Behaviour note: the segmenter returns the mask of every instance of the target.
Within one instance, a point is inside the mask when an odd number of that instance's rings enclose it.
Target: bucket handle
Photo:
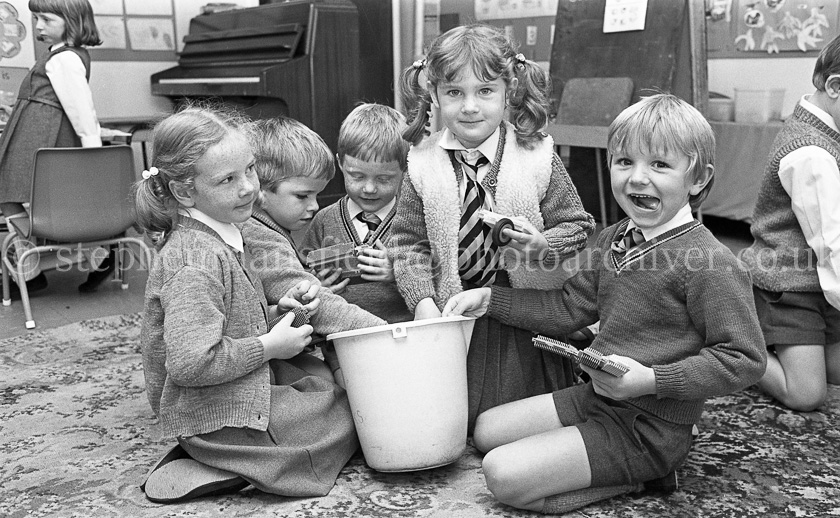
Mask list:
[[[393,338],[405,338],[407,335],[407,328],[401,325],[397,325],[392,328],[392,334]]]

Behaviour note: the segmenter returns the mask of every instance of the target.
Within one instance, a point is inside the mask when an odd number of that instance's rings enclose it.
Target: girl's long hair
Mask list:
[[[425,58],[417,61],[402,72],[400,80],[402,101],[407,111],[408,127],[402,136],[412,144],[418,144],[428,132],[432,99],[428,88],[436,88],[439,83],[457,81],[464,70],[470,70],[479,78],[485,81],[491,81],[501,77],[507,86],[507,102],[509,109],[509,118],[515,129],[518,142],[526,148],[532,148],[535,142],[544,137],[543,131],[549,119],[549,97],[551,83],[549,73],[536,63],[517,53],[514,45],[500,28],[482,24],[472,24],[454,28],[437,38],[432,44]]]

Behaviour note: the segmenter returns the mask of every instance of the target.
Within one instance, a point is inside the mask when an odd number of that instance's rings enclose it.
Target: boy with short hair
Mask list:
[[[503,322],[557,337],[600,320],[600,330],[590,348],[629,368],[621,377],[581,364],[592,381],[492,408],[478,416],[474,434],[475,445],[484,452],[483,468],[489,489],[502,503],[534,511],[559,514],[616,495],[648,489],[676,489],[676,468],[686,460],[692,441],[692,426],[699,420],[706,399],[740,390],[756,382],[764,372],[766,353],[752,298],[750,278],[733,254],[690,214],[706,196],[713,177],[714,136],[710,126],[696,109],[674,96],[663,94],[645,98],[622,112],[610,126],[608,144],[612,192],[628,218],[601,231],[592,250],[591,261],[558,290],[544,291],[495,287],[472,290],[453,296],[444,307],[444,315],[492,316]]]
[[[762,181],[751,227],[754,243],[742,255],[752,273],[756,306],[767,345],[775,354],[769,354],[767,371],[758,386],[793,410],[812,411],[826,401],[827,383],[840,384],[840,240],[840,205],[837,200],[840,187],[840,37],[836,37],[820,52],[812,78],[816,91],[800,100],[775,140]]]
[[[320,335],[385,324],[383,320],[346,301],[320,285],[319,280],[305,270],[291,234],[306,227],[318,209],[316,197],[334,176],[335,166],[331,151],[318,134],[296,120],[283,117],[256,121],[252,125],[253,136],[254,168],[260,183],[260,197],[254,207],[252,217],[239,226],[249,253],[248,266],[262,281],[268,304],[284,303],[287,294],[313,308],[311,322],[315,332]],[[319,365],[308,355],[302,354],[288,362],[311,372]],[[343,385],[343,378],[336,372],[339,367],[331,347],[322,350],[338,384]]]
[[[332,289],[349,301],[392,323],[413,320],[413,314],[408,309],[395,284],[392,264],[387,255],[391,221],[397,210],[397,195],[406,169],[409,143],[401,137],[406,125],[403,115],[393,108],[375,103],[358,105],[344,120],[340,129],[336,155],[343,174],[347,196],[316,214],[301,246],[302,250],[309,251],[347,242],[362,248],[358,258],[363,282],[351,285],[349,278],[333,284]],[[325,269],[317,274],[323,280],[336,273]]]

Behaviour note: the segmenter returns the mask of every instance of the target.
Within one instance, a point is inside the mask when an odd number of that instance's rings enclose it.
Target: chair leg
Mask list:
[[[120,285],[122,290],[127,290],[129,286],[125,278],[124,255],[127,251],[123,243],[119,243],[117,246],[115,261],[115,279],[120,280]]]
[[[603,227],[606,228],[609,224],[609,222],[606,210],[606,197],[603,176],[603,169],[600,156],[600,148],[594,148],[595,156],[597,179],[599,195],[599,206],[601,213],[601,219]]]
[[[4,306],[11,306],[10,282],[11,282],[9,266],[7,256],[7,249],[10,245],[13,238],[13,234],[9,234],[4,240],[0,251],[0,267],[2,267],[2,302]]]
[[[18,286],[21,297],[21,302],[23,303],[25,318],[25,326],[27,329],[31,329],[35,328],[35,322],[33,317],[28,293],[28,289],[25,281],[18,283]],[[25,262],[24,260],[27,256],[39,252],[32,250],[27,250],[21,255],[17,265],[16,266],[16,277],[21,280],[25,279],[23,269]]]

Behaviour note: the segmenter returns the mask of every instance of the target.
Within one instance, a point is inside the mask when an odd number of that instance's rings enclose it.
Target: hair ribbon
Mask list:
[[[424,58],[422,59],[416,60],[412,65],[414,69],[422,69],[425,67],[426,63],[426,59]]]
[[[153,166],[148,170],[144,170],[141,175],[144,180],[148,180],[150,178],[159,174],[159,172],[158,168]]]

